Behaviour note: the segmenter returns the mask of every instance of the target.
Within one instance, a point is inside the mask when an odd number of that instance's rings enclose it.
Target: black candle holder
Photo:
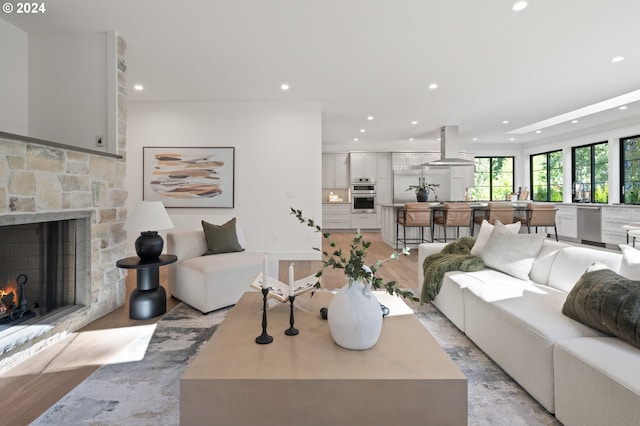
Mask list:
[[[273,341],[273,337],[267,334],[266,327],[267,329],[267,317],[266,313],[267,309],[266,304],[267,306],[266,300],[267,301],[268,288],[263,287],[261,291],[263,296],[263,304],[262,327],[262,334],[255,339],[256,343],[261,344],[268,344]]]
[[[294,327],[294,305],[295,295],[291,296],[289,296],[290,306],[290,328],[286,329],[284,333],[289,336],[294,336],[299,334],[299,330]]]

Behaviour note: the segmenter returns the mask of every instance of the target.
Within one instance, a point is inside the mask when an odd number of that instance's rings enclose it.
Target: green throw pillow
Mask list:
[[[565,315],[588,326],[611,335],[616,336],[635,346],[640,348],[640,281],[630,280],[608,269],[592,270],[584,273],[567,296],[562,311]]]
[[[240,245],[238,241],[236,229],[236,218],[234,218],[222,225],[217,225],[202,221],[202,225],[207,243],[207,251],[202,255],[209,255],[233,252],[239,252],[244,250]]]

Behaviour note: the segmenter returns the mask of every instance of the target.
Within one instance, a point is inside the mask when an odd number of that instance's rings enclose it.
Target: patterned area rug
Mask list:
[[[226,315],[227,309],[204,315],[184,304],[180,304],[164,317],[154,329],[153,325],[109,365],[103,366],[36,420],[33,425],[113,425],[117,424],[138,425],[179,425],[179,379],[189,363],[205,342],[209,340]],[[469,425],[560,425],[555,419],[468,339],[432,305],[425,305],[414,308],[419,319],[442,346],[468,379],[469,411]],[[121,362],[139,351],[144,352],[144,358],[137,361]]]

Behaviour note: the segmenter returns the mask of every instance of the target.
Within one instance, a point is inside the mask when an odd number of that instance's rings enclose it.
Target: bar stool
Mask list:
[[[512,204],[507,202],[489,202],[485,211],[485,216],[474,216],[474,224],[481,224],[483,220],[487,220],[491,224],[495,224],[496,220],[498,220],[503,224],[508,224],[513,223],[514,219],[514,208]]]
[[[410,203],[405,203],[405,208],[397,211],[396,234],[396,249],[398,249],[399,235],[399,227],[403,226],[403,244],[405,248],[407,243],[406,232],[406,227],[419,227],[420,237],[408,240],[411,243],[421,243],[426,241],[424,237],[424,228],[428,226],[431,234],[431,242],[433,242],[433,236],[431,228],[432,223],[431,218],[431,210],[429,204],[424,202],[414,202]]]
[[[628,237],[631,236],[632,238],[632,247],[636,248],[635,247],[635,242],[636,238],[639,238],[640,240],[640,229],[636,229],[632,230],[629,230],[627,233],[627,244],[628,242]]]
[[[526,225],[529,233],[532,225],[536,227],[536,233],[539,226],[554,226],[555,239],[558,241],[556,222],[555,220],[556,214],[556,209],[555,205],[548,203],[539,203],[529,202],[526,216],[522,217],[518,216],[515,219],[520,221],[523,225]]]
[[[624,225],[623,228],[626,232],[626,243],[629,244],[629,236],[631,236],[631,231],[636,231],[640,230],[640,222],[632,222],[627,225]],[[634,236],[634,240],[635,242],[635,238],[638,235]]]
[[[444,242],[447,242],[446,227],[456,227],[456,238],[459,238],[459,227],[470,227],[470,235],[473,231],[472,210],[469,203],[458,202],[446,203],[445,201],[443,210],[437,210],[438,215],[434,216],[433,223],[443,227],[444,237]]]

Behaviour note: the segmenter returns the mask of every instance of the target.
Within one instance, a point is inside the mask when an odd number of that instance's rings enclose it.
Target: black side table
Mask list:
[[[125,269],[135,269],[137,276],[136,288],[131,292],[129,303],[130,318],[136,320],[153,318],[166,312],[166,292],[164,288],[159,285],[159,267],[173,263],[177,261],[177,256],[168,254],[152,260],[143,260],[136,256],[121,259],[116,262],[117,267]]]

